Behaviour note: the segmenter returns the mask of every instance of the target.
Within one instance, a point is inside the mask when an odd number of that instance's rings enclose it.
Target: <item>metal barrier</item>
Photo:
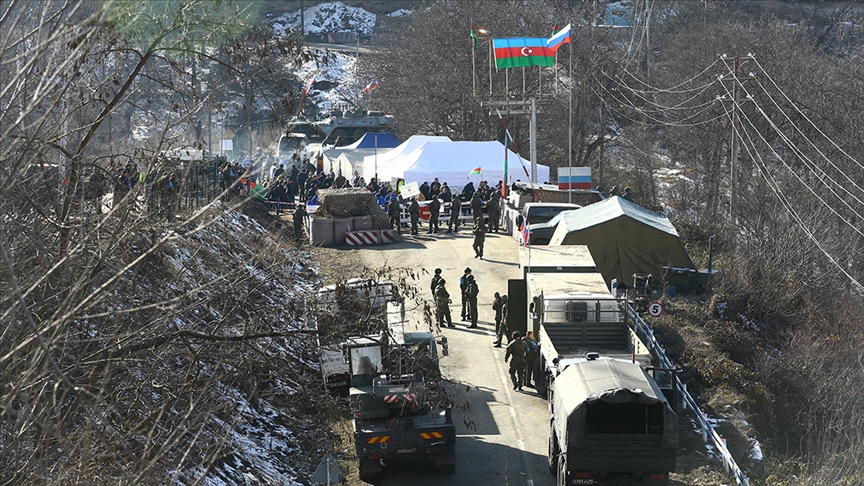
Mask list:
[[[726,441],[714,428],[709,422],[707,417],[686,389],[686,385],[675,379],[677,386],[677,391],[685,407],[691,410],[702,428],[703,439],[707,444],[709,439],[721,454],[725,472],[733,475],[739,486],[749,486],[749,479],[737,464],[728,449]],[[670,368],[675,368],[667,357],[663,348],[656,339],[651,329],[629,304],[625,302],[626,313],[629,321],[633,323],[633,329],[649,349],[653,357],[659,361],[661,367]]]

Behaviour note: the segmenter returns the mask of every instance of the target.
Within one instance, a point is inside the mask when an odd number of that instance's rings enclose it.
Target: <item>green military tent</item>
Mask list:
[[[692,271],[695,266],[679,237],[675,228],[668,219],[623,198],[617,196],[584,207],[580,210],[564,212],[549,245],[587,245],[598,269],[608,284],[613,279],[627,285],[633,285],[633,273],[651,273],[655,283],[669,281],[670,272]]]

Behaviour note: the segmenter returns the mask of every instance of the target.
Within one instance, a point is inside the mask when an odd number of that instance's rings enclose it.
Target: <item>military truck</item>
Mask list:
[[[538,395],[547,396],[550,384],[570,363],[586,360],[589,353],[601,356],[632,361],[646,367],[652,363],[650,351],[624,319],[623,303],[610,294],[600,273],[527,273],[526,277],[529,300],[528,306],[529,318],[540,346],[540,354],[536,362],[528,366],[532,369]]]
[[[335,110],[329,113],[321,119],[315,121],[296,119],[289,122],[286,127],[285,133],[304,134],[308,143],[322,143],[330,145],[343,146],[358,141],[366,132],[378,132],[391,131],[393,124],[393,115],[386,115],[380,111],[370,111],[359,108],[343,112],[339,110]]]
[[[588,360],[570,363],[556,378],[551,387],[550,395],[554,404],[550,425],[548,460],[550,471],[557,479],[557,486],[583,485],[656,486],[669,485],[669,472],[674,472],[678,443],[677,416],[653,378],[638,364],[591,355]]]
[[[438,340],[429,332],[395,332],[392,326],[390,333],[348,339],[344,347],[345,358],[348,363],[351,383],[350,402],[353,415],[354,437],[361,479],[368,481],[382,471],[382,460],[432,460],[438,470],[448,473],[455,472],[455,444],[456,434],[450,406],[440,376],[438,348],[440,344],[443,357],[447,355],[446,337]]]
[[[379,316],[386,311],[386,322],[391,326],[404,321],[404,304],[394,293],[395,288],[391,283],[365,278],[352,278],[337,284],[325,286],[318,290],[316,299],[309,313],[314,314],[320,355],[320,364],[325,388],[332,393],[347,397],[350,386],[350,378],[348,362],[344,358],[343,347],[345,343],[345,332],[356,335],[365,334],[369,329],[356,326],[348,329],[341,325],[335,329],[331,320],[337,316],[345,322],[370,321],[359,317]]]

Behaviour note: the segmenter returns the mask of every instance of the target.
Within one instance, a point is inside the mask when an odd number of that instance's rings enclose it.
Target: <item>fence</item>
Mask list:
[[[721,436],[710,423],[707,417],[686,389],[686,385],[675,379],[678,394],[681,398],[683,405],[691,410],[702,428],[703,439],[707,444],[710,439],[720,453],[726,474],[731,472],[739,486],[749,486],[749,479],[736,463],[727,446],[726,439]],[[625,303],[628,320],[633,323],[634,330],[649,349],[653,357],[659,361],[661,367],[673,369],[674,367],[666,355],[664,350],[654,336],[653,331],[635,311],[629,304]]]

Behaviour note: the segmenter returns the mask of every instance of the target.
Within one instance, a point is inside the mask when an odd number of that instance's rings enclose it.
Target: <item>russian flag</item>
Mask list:
[[[522,240],[523,246],[529,246],[531,232],[529,226],[527,222],[523,222],[521,229]]]
[[[312,88],[316,82],[315,78],[313,76],[313,78],[310,82],[305,91],[305,95],[307,95],[308,96],[312,89]]]
[[[567,24],[567,25],[547,40],[547,48],[548,48],[555,52],[565,43],[570,43],[571,37],[571,24]]]
[[[363,89],[363,93],[367,93],[372,90],[378,87],[380,85],[379,84],[378,80],[373,80],[369,85]]]
[[[579,189],[591,189],[592,187],[591,167],[575,167],[571,168],[563,167],[558,168],[558,185],[560,190]]]

